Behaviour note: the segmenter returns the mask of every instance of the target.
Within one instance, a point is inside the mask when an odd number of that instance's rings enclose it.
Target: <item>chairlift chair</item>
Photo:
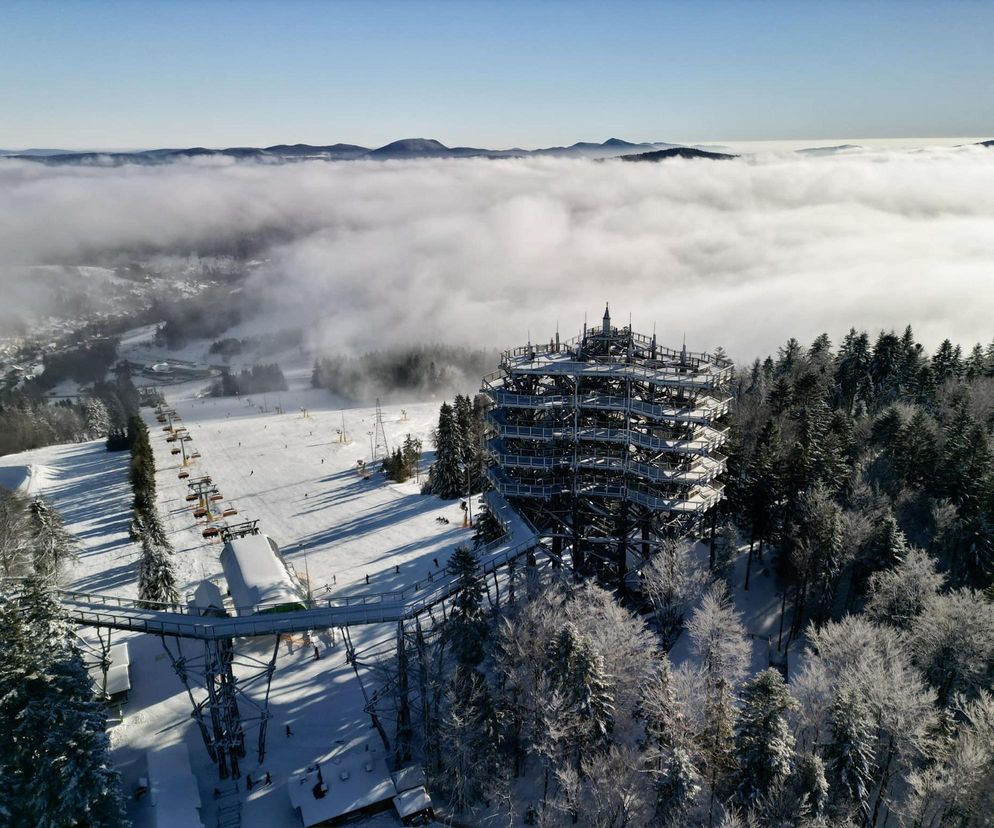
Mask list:
[[[171,454],[174,455],[180,454],[180,449],[177,447],[175,447],[171,449]]]
[[[202,535],[205,538],[212,538],[217,537],[220,533],[217,527],[210,526],[203,530]]]
[[[189,477],[189,472],[185,470],[183,470],[178,473],[178,478],[182,480],[183,479],[185,479]]]
[[[186,495],[186,502],[195,502],[199,499],[199,495],[192,493]]]
[[[222,511],[222,517],[228,517],[233,516],[238,514],[237,509],[232,507],[228,507]]]
[[[194,510],[193,514],[196,519],[200,519],[206,517],[208,513],[207,509],[203,507],[199,507]]]

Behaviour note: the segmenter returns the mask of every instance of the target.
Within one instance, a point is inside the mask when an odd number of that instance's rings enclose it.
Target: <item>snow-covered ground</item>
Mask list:
[[[293,377],[298,390],[248,399],[198,397],[203,382],[167,388],[168,402],[179,412],[200,456],[188,468],[191,478],[209,473],[225,498],[218,507],[236,506],[239,515],[228,520],[259,519],[260,528],[280,545],[288,561],[318,589],[327,584],[335,593],[378,592],[400,588],[444,567],[453,547],[470,539],[458,503],[420,495],[417,483],[390,484],[379,473],[366,480],[356,472],[356,460],[370,460],[370,436],[375,424],[375,409],[344,407],[324,391],[304,389],[302,364]],[[247,791],[244,778],[239,782],[243,825],[278,828],[298,824],[287,794],[287,781],[303,767],[352,746],[381,744],[363,708],[364,699],[340,638],[323,631],[315,640],[322,658],[315,661],[312,646],[280,647],[270,700],[271,718],[265,765],[259,766],[251,749],[241,769],[256,778],[270,771],[274,784]],[[32,478],[33,493],[50,497],[82,544],[80,559],[68,576],[68,588],[124,596],[136,596],[138,549],[127,539],[131,494],[127,478],[128,453],[106,453],[102,441],[46,448],[0,458],[0,476],[18,482],[27,479],[28,467],[45,470]],[[200,787],[205,825],[213,825],[217,777],[191,716],[190,700],[159,640],[148,636],[114,633],[112,642],[130,644],[132,692],[112,733],[115,762],[124,775],[125,791],[132,791],[146,772],[144,753],[160,745],[185,740]],[[188,481],[179,479],[180,462],[150,409],[144,409],[156,457],[158,502],[174,551],[174,560],[181,596],[192,590],[201,579],[221,576],[220,543],[205,540],[185,498]],[[382,408],[387,444],[395,446],[408,434],[422,439],[430,460],[430,431],[437,418],[438,401]],[[374,626],[351,631],[357,650],[394,636],[395,629]],[[148,798],[128,806],[137,828],[153,824]],[[266,659],[272,641],[239,642],[238,649]],[[196,656],[201,652],[196,642],[186,642],[183,653]],[[348,442],[339,440],[343,415]]]

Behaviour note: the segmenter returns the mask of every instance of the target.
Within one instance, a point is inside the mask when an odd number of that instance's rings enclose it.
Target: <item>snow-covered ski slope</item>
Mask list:
[[[379,473],[366,480],[355,471],[356,460],[368,460],[376,409],[344,407],[348,443],[339,442],[344,406],[324,391],[305,389],[271,395],[251,400],[198,398],[203,383],[165,389],[201,456],[188,467],[191,477],[209,473],[225,498],[218,507],[236,506],[239,513],[228,521],[259,519],[260,529],[275,540],[296,570],[329,597],[398,590],[429,577],[438,578],[454,546],[471,540],[458,503],[420,495],[417,483],[390,484]],[[340,638],[323,631],[315,639],[321,659],[299,637],[292,653],[281,646],[272,685],[267,756],[261,767],[251,750],[242,768],[256,779],[270,771],[274,784],[246,790],[244,775],[238,784],[242,803],[242,826],[282,828],[298,824],[286,790],[298,769],[351,748],[383,749],[364,709],[364,699]],[[102,441],[48,448],[0,458],[9,478],[23,479],[25,467],[45,468],[32,493],[50,497],[82,544],[80,559],[67,576],[68,589],[130,597],[137,595],[138,548],[126,537],[131,505],[127,452],[107,453]],[[113,756],[129,794],[146,772],[145,751],[181,740],[186,743],[199,784],[205,825],[215,824],[217,775],[193,722],[186,692],[156,636],[113,632],[113,643],[127,642],[131,652],[132,692],[122,709],[123,721],[112,728]],[[220,543],[205,540],[185,498],[187,481],[179,479],[180,465],[152,411],[144,409],[156,457],[158,504],[171,539],[180,592],[184,595],[203,578],[221,576]],[[430,431],[437,419],[439,401],[383,407],[385,433],[391,447],[409,433],[424,440],[426,468],[431,456]],[[351,634],[357,650],[393,639],[395,624],[355,628]],[[137,828],[152,825],[152,806],[145,800],[129,803],[129,815]],[[241,642],[260,660],[268,657],[271,638]],[[198,642],[187,642],[183,653],[195,656],[203,651]],[[397,824],[388,814],[368,823]]]

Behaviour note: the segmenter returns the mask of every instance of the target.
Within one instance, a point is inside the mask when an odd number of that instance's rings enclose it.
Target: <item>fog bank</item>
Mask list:
[[[931,347],[947,335],[967,344],[994,339],[994,149],[949,148],[915,152],[878,151],[832,156],[773,154],[720,162],[675,160],[654,164],[541,159],[267,164],[180,163],[157,167],[49,167],[28,162],[0,161],[0,289],[24,288],[22,266],[51,262],[83,264],[110,250],[184,248],[247,237],[269,241],[246,289],[266,305],[264,325],[305,324],[321,346],[355,352],[398,343],[440,341],[478,345],[505,345],[549,337],[558,323],[563,336],[575,335],[585,315],[597,321],[608,299],[616,319],[650,331],[654,323],[662,341],[706,350],[721,345],[740,361],[770,351],[791,334],[808,341],[824,329],[836,342],[850,325],[876,330],[913,324],[919,339]]]

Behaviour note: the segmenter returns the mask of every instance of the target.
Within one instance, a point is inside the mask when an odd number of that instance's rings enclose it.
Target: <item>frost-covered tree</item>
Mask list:
[[[852,806],[868,819],[870,815],[870,800],[873,781],[873,759],[874,747],[870,712],[858,691],[851,687],[843,687],[839,692],[832,706],[831,717],[831,741],[827,748],[828,770],[831,786],[844,805]]]
[[[733,762],[732,749],[735,716],[734,695],[735,689],[745,672],[749,657],[749,644],[745,637],[740,615],[734,610],[725,585],[721,581],[710,588],[688,622],[687,628],[698,663],[703,689],[703,719],[698,739],[698,746],[705,764],[710,791],[709,813],[713,813],[716,795],[731,770]]]
[[[914,619],[925,610],[929,602],[943,586],[945,579],[937,570],[936,561],[924,551],[912,548],[905,551],[897,564],[889,569],[873,573],[869,585],[869,597],[866,607],[867,614],[875,620],[888,622],[902,628],[908,628]]]
[[[171,550],[155,541],[147,531],[141,535],[141,554],[138,567],[138,593],[140,601],[147,602],[152,606],[163,603],[174,603],[178,601],[178,593],[171,558]]]
[[[975,699],[959,706],[957,717],[960,723],[954,737],[948,740],[928,764],[913,771],[908,777],[909,795],[901,811],[903,824],[911,826],[942,826],[951,825],[975,828],[989,825],[994,809],[994,695],[982,690]]]
[[[736,799],[746,807],[761,797],[766,796],[786,782],[793,769],[794,738],[788,727],[787,713],[796,706],[780,673],[773,669],[767,669],[745,683],[740,691],[741,703],[735,729],[736,776],[737,780]]]
[[[72,627],[60,617],[57,605],[41,582],[33,578],[26,583],[23,595],[0,595],[0,650],[4,655],[4,668],[0,673],[0,761],[0,821],[11,826],[44,826],[48,828],[72,828],[83,825],[93,828],[114,828],[126,825],[120,793],[119,776],[110,765],[105,713],[93,696],[92,684],[77,650]]]
[[[441,751],[444,773],[441,777],[452,807],[459,812],[464,812],[482,799],[487,786],[496,770],[497,725],[494,707],[489,688],[484,677],[475,670],[457,672],[445,697],[445,709],[440,728]]]
[[[107,408],[103,401],[96,397],[88,397],[84,404],[84,414],[86,425],[86,429],[92,438],[96,438],[106,436],[110,428],[110,416]]]
[[[654,619],[661,634],[663,647],[667,651],[673,646],[682,629],[685,615],[699,600],[707,586],[709,573],[691,562],[687,545],[668,540],[658,553],[642,571],[641,588],[652,604]]]
[[[614,703],[602,656],[570,621],[548,643],[546,655],[548,674],[566,702],[568,713],[573,724],[572,740],[577,764],[586,749],[606,746],[613,724]]]
[[[668,658],[663,655],[658,671],[646,682],[639,708],[645,731],[642,747],[642,761],[652,782],[655,802],[654,815],[658,824],[676,826],[681,824],[695,801],[700,790],[700,776],[691,758],[693,745],[690,728],[677,695]]]
[[[910,625],[909,640],[914,659],[938,693],[940,702],[947,705],[957,693],[969,698],[994,685],[994,604],[982,593],[969,589],[961,589],[937,596],[928,602],[926,610],[916,617]]]
[[[452,499],[466,493],[466,485],[465,476],[460,466],[461,458],[462,439],[458,422],[450,405],[444,401],[440,408],[438,424],[433,434],[433,441],[436,449],[435,460],[429,470],[428,477],[423,489],[425,493],[434,494],[444,499]]]
[[[30,538],[33,554],[34,570],[37,576],[48,582],[57,582],[61,576],[66,565],[77,559],[79,543],[75,536],[67,530],[58,512],[41,497],[31,501],[29,508]]]
[[[32,564],[32,555],[29,541],[29,510],[24,498],[12,491],[0,487],[0,575],[6,578],[22,577],[30,573]]]
[[[806,812],[812,817],[817,819],[823,816],[827,807],[829,794],[829,785],[827,780],[824,762],[815,754],[801,754],[796,757],[795,774],[794,780],[799,798],[800,811]]]
[[[579,769],[566,764],[557,769],[556,777],[559,787],[559,794],[554,801],[555,808],[572,822],[600,828],[620,828],[648,824],[652,813],[650,785],[639,769],[639,758],[633,747],[613,745],[607,750],[584,756]]]

